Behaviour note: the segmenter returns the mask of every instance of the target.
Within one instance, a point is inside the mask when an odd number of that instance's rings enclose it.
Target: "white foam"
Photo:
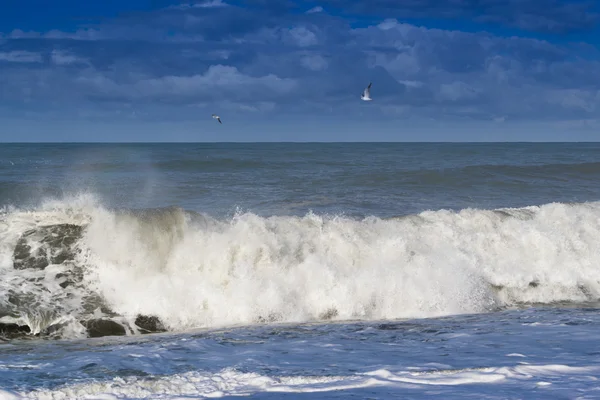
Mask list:
[[[55,276],[60,273],[68,273],[68,267],[64,265],[50,265],[43,270],[31,269],[19,270],[13,269],[13,252],[19,238],[26,231],[41,226],[57,224],[67,224],[84,225],[90,222],[91,216],[98,207],[96,198],[88,193],[61,200],[53,199],[45,201],[34,210],[18,210],[10,207],[0,219],[0,268],[3,278],[0,282],[0,311],[8,306],[12,294],[30,298],[27,303],[20,306],[20,313],[16,316],[4,316],[1,320],[5,323],[16,323],[30,326],[32,334],[37,334],[51,324],[63,324],[73,337],[85,335],[84,331],[73,314],[80,309],[83,292],[72,288],[67,289],[61,288]],[[28,243],[34,248],[40,244]]]
[[[193,219],[181,210],[174,209],[138,216],[120,214],[106,210],[91,196],[81,196],[73,199],[49,202],[33,212],[11,211],[5,215],[0,228],[0,266],[7,274],[0,284],[0,298],[17,285],[28,284],[22,277],[41,272],[12,270],[12,251],[19,236],[25,229],[49,223],[67,222],[89,224],[81,245],[84,250],[77,261],[87,267],[87,289],[100,293],[114,310],[130,319],[139,314],[156,315],[171,329],[253,323],[266,320],[294,322],[329,318],[341,320],[423,317],[486,311],[495,307],[525,302],[583,301],[600,298],[600,256],[596,250],[600,235],[600,203],[570,204],[551,204],[501,212],[469,209],[458,212],[430,211],[409,217],[385,220],[372,217],[362,220],[309,214],[303,217],[260,217],[251,213],[238,214],[230,220]],[[77,296],[60,301],[72,301],[71,309],[78,310]],[[41,301],[51,303],[49,295],[41,293]]]
[[[492,293],[480,276],[469,269],[463,254],[455,251],[451,258],[442,248],[433,248],[405,231],[411,224],[402,221],[373,219],[358,221],[338,217],[326,218],[310,214],[302,218],[288,217],[262,218],[249,213],[236,216],[233,220],[209,225],[196,226],[188,220],[175,218],[169,227],[149,229],[147,224],[106,212],[92,222],[87,231],[85,240],[90,250],[85,261],[95,273],[89,280],[116,311],[125,315],[146,314],[156,315],[173,329],[190,327],[253,323],[262,318],[288,322],[314,320],[326,315],[341,319],[414,317],[480,311],[490,306],[494,301]]]
[[[571,205],[553,204],[518,210],[506,210],[511,216],[492,211],[471,210],[426,212],[409,218],[385,220],[374,218],[358,220],[309,214],[304,217],[280,217],[262,218],[250,213],[241,214],[229,221],[198,225],[181,216],[174,216],[167,225],[150,229],[147,224],[107,212],[97,213],[87,232],[85,240],[90,250],[86,261],[94,271],[92,281],[117,312],[129,315],[140,313],[157,315],[172,328],[251,323],[270,316],[281,321],[306,321],[329,315],[336,319],[420,317],[485,311],[495,306],[526,302],[584,301],[600,295],[600,271],[597,267],[600,258],[595,249],[600,236],[600,203]],[[497,293],[491,285],[503,288]]]
[[[6,391],[4,390],[0,390],[0,400],[14,400],[21,399],[21,396],[13,392]]]
[[[571,367],[564,365],[540,365],[536,366],[497,367],[425,372],[409,372],[405,371],[393,372],[383,369],[360,374],[344,376],[293,376],[271,377],[253,373],[244,373],[229,367],[213,374],[204,372],[192,372],[150,379],[134,378],[117,378],[108,381],[73,384],[53,390],[42,389],[20,394],[32,399],[59,399],[82,398],[93,399],[140,398],[170,399],[177,398],[214,398],[230,396],[246,396],[266,392],[289,393],[315,393],[370,388],[414,389],[420,386],[450,386],[479,384],[492,384],[536,380],[536,384],[541,387],[552,385],[546,381],[539,381],[540,378],[551,379],[555,376],[568,374],[583,376],[597,374],[599,367]]]
[[[378,370],[365,374],[379,379],[394,382],[409,383],[423,385],[458,385],[488,383],[495,383],[510,380],[527,380],[543,378],[562,377],[565,375],[590,375],[588,378],[597,379],[591,375],[597,375],[600,368],[596,366],[585,366],[573,367],[565,365],[519,365],[512,367],[503,367],[469,368],[461,370],[449,370],[418,372],[409,372],[393,373],[387,370]]]
[[[116,378],[110,381],[79,384],[66,386],[56,390],[40,390],[21,394],[27,398],[38,399],[54,399],[89,398],[100,399],[123,398],[179,398],[183,396],[187,398],[216,398],[231,395],[249,395],[262,392],[314,392],[347,389],[364,386],[372,380],[358,377],[291,377],[273,378],[254,373],[244,373],[228,368],[214,374],[198,372],[193,372],[148,380],[136,378]]]

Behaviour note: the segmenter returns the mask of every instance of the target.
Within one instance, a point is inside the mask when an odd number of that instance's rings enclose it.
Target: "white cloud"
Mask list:
[[[221,0],[213,0],[202,3],[198,3],[194,5],[194,7],[207,8],[220,7],[224,7],[229,5]]]
[[[99,30],[91,29],[79,29],[74,32],[66,32],[55,29],[53,29],[47,32],[25,31],[19,29],[15,29],[8,34],[8,38],[13,39],[62,39],[85,40],[98,40],[103,38]]]
[[[12,51],[8,52],[0,52],[0,61],[12,62],[17,63],[41,63],[43,60],[42,55],[38,53],[27,51]]]
[[[393,19],[387,19],[377,25],[378,28],[382,30],[387,30],[395,28],[399,26],[400,25],[397,20]]]
[[[320,71],[325,69],[328,67],[328,63],[326,59],[322,56],[318,55],[308,55],[301,58],[301,62],[304,67],[310,70],[315,71]]]
[[[40,33],[39,32],[31,31],[24,31],[20,29],[14,29],[14,30],[10,32],[7,36],[7,38],[14,39],[39,38],[40,37]]]
[[[230,5],[220,0],[210,0],[205,2],[199,3],[184,3],[176,5],[169,6],[168,8],[173,9],[185,10],[195,8],[205,8],[226,7]]]
[[[53,29],[46,32],[27,31],[27,32],[17,29],[12,31],[7,37],[10,39],[45,39],[49,41],[56,40],[97,41],[108,40],[129,41],[133,40],[153,42],[189,43],[200,42],[204,40],[203,35],[193,34],[185,34],[178,32],[174,33],[169,30],[164,30],[145,27],[122,25],[108,28],[94,29],[90,28],[78,29],[73,32],[69,32]]]
[[[144,99],[150,100],[171,101],[175,102],[192,98],[205,99],[231,98],[235,96],[241,98],[251,99],[255,96],[265,98],[282,95],[291,91],[296,87],[296,83],[293,79],[280,78],[272,74],[258,77],[254,77],[243,74],[235,67],[220,65],[213,65],[203,74],[187,76],[176,76],[172,75],[155,78],[145,78],[126,83],[119,83],[107,76],[97,72],[93,74],[85,74],[76,79],[77,83],[90,90],[108,97]]]
[[[316,6],[306,11],[307,14],[318,13],[323,12],[324,10],[322,6]]]
[[[85,64],[89,64],[89,61],[87,59],[79,57],[73,54],[68,52],[54,49],[51,54],[51,60],[54,64],[58,65],[62,65],[79,64],[77,63]]]
[[[598,103],[597,93],[579,89],[567,89],[563,90],[551,90],[544,97],[547,102],[552,104],[556,104],[568,109],[579,109],[588,112],[592,112],[596,110]]]
[[[305,27],[302,26],[298,27],[290,28],[289,33],[293,40],[298,46],[305,47],[317,44],[318,40],[315,34],[310,30]]]
[[[399,79],[408,75],[415,75],[422,71],[422,67],[418,58],[418,57],[412,49],[407,50],[409,51],[393,52],[369,52],[369,63],[371,67],[380,66],[384,68],[399,78]]]
[[[137,102],[159,108],[169,103],[186,104],[230,102],[232,107],[249,111],[266,111],[270,104],[277,104],[277,112],[301,112],[312,106],[316,113],[352,113],[364,104],[355,101],[365,82],[373,80],[376,101],[369,105],[371,111],[395,118],[420,117],[444,118],[456,116],[481,119],[490,123],[500,120],[570,118],[586,120],[600,113],[600,98],[596,98],[600,84],[600,54],[594,46],[559,45],[523,37],[500,37],[484,32],[461,32],[417,26],[391,19],[366,27],[352,28],[349,21],[323,13],[318,18],[300,14],[244,9],[215,0],[202,3],[192,2],[176,6],[180,11],[164,9],[71,32],[52,30],[40,33],[16,30],[4,36],[12,51],[0,53],[0,96],[2,101],[18,97],[50,102],[51,94],[60,92],[53,104],[84,99],[101,107],[112,102]],[[42,64],[36,66],[23,64],[16,70],[5,61]],[[311,14],[324,11],[320,5],[305,12]],[[64,39],[89,41],[84,43],[70,42],[66,51]],[[47,54],[53,66],[43,64]],[[67,69],[55,65],[70,65]]]
[[[262,101],[247,103],[233,102],[228,100],[224,100],[217,103],[219,109],[223,109],[231,111],[240,111],[256,113],[263,113],[275,111],[276,105],[274,102],[260,102]]]
[[[261,28],[255,31],[243,35],[243,36],[231,39],[232,43],[239,44],[272,45],[282,45],[300,47],[307,47],[319,44],[319,40],[316,33],[311,29],[309,29],[305,26],[295,26],[291,28],[278,27],[270,28]]]
[[[398,82],[406,86],[407,87],[414,88],[418,88],[424,86],[424,83],[419,81],[405,80],[399,80]]]

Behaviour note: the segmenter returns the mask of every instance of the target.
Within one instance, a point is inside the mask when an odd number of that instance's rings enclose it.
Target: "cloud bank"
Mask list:
[[[213,111],[296,120],[307,117],[364,119],[397,121],[476,122],[502,124],[513,121],[532,122],[556,122],[594,126],[600,118],[600,55],[593,33],[599,22],[596,2],[545,0],[501,1],[497,0],[411,1],[374,0],[368,3],[331,0],[319,2],[257,0],[232,2],[213,0],[201,2],[174,3],[157,9],[119,15],[94,25],[62,27],[45,30],[14,29],[0,33],[0,117],[120,118],[146,121],[197,120]],[[367,105],[360,101],[360,94],[367,83],[373,82],[372,94],[375,100]],[[466,28],[443,28],[442,21],[459,19]],[[517,29],[506,35],[501,29]]]

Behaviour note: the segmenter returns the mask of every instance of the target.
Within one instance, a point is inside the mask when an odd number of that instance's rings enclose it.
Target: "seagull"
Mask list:
[[[217,119],[215,120],[219,120],[217,121],[222,124],[222,122],[219,116],[215,114],[212,114],[212,118]]]
[[[370,90],[372,83],[369,83],[368,87],[365,89],[361,96],[361,99],[364,101],[370,101],[372,100],[370,96]]]

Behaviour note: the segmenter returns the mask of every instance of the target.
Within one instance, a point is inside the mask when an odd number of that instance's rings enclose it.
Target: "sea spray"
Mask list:
[[[138,210],[108,210],[92,198],[52,202],[32,211],[11,210],[3,216],[2,268],[5,278],[0,286],[0,308],[16,313],[20,308],[9,300],[23,286],[38,305],[76,319],[118,316],[121,321],[133,321],[141,315],[155,316],[168,330],[270,322],[293,322],[332,319],[338,320],[411,318],[487,311],[518,304],[590,301],[600,298],[600,258],[596,248],[600,235],[600,203],[551,204],[517,209],[482,210],[468,209],[457,212],[441,210],[387,219],[316,215],[263,217],[247,212],[221,220],[178,208]],[[16,270],[8,261],[21,235],[29,229],[55,223],[75,223],[84,226],[73,263],[82,271],[81,283],[59,291],[55,278],[62,265],[49,265],[44,271]]]

